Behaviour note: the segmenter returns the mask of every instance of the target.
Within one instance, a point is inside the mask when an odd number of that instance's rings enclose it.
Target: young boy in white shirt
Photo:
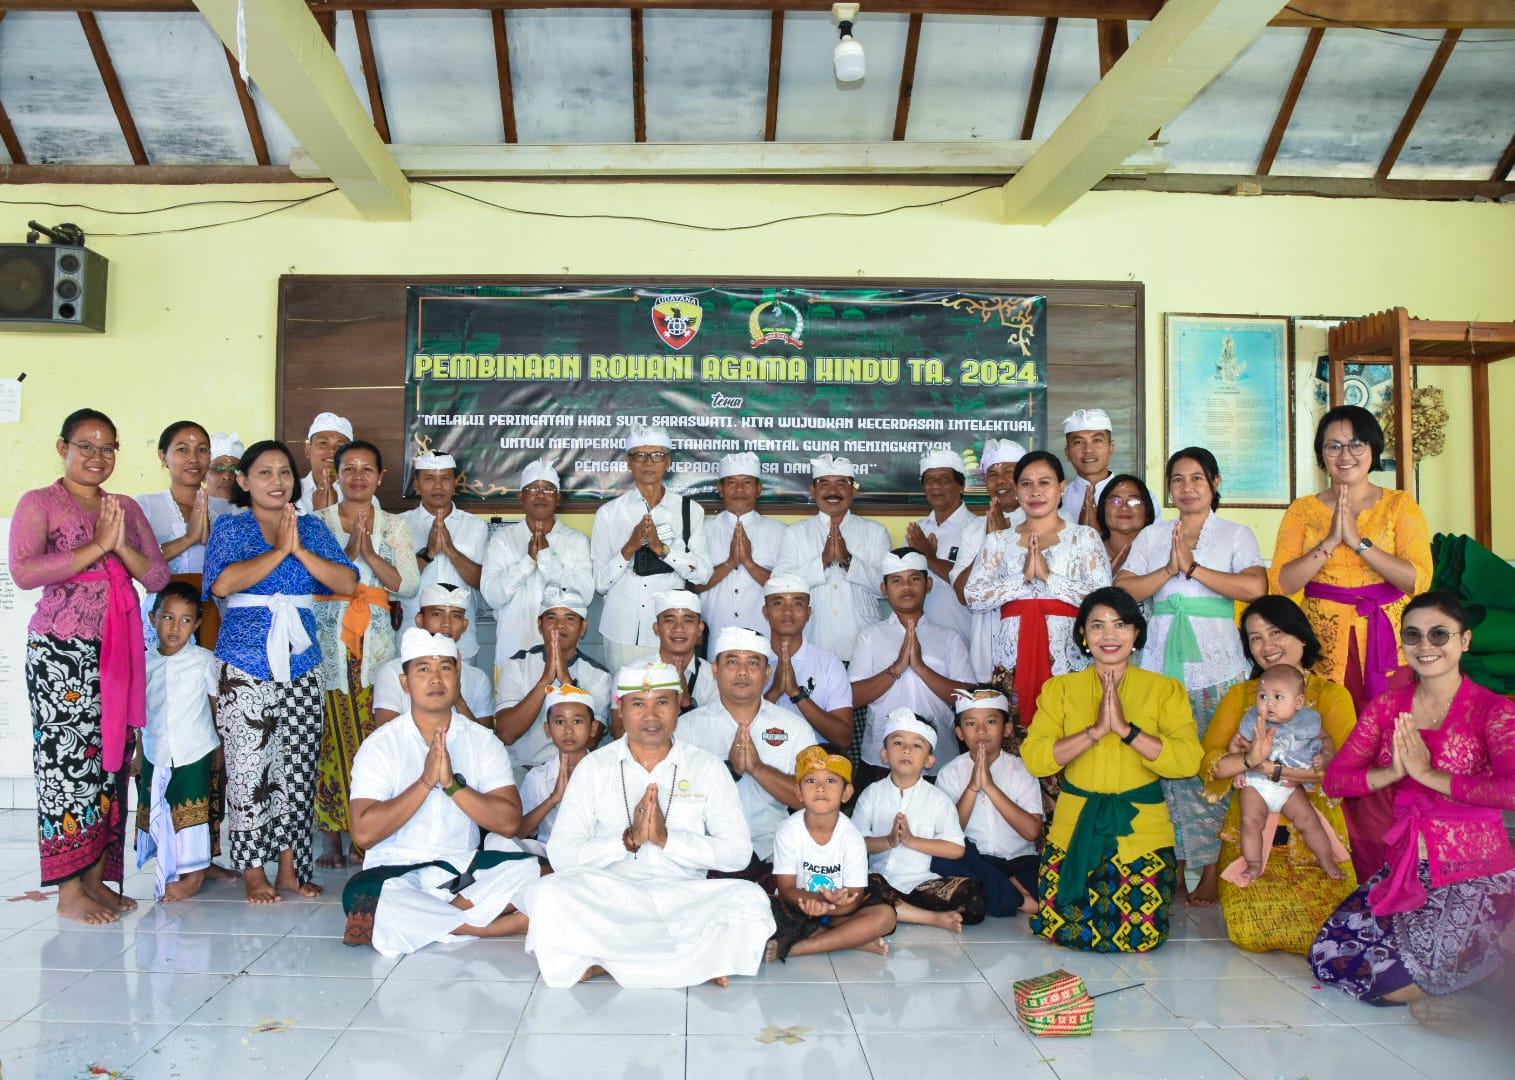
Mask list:
[[[213,717],[220,667],[213,654],[193,642],[202,617],[198,591],[184,582],[170,582],[157,596],[151,613],[159,645],[146,656],[147,725],[137,747],[131,771],[138,776],[137,863],[139,869],[156,856],[155,895],[161,901],[183,900],[200,892],[207,874],[219,880],[235,880],[239,875],[212,864],[212,856],[219,853],[219,804],[212,797],[212,779],[220,742]]]
[[[1039,858],[1036,845],[1043,831],[1041,788],[1019,757],[1004,750],[1009,714],[1009,701],[997,687],[984,685],[958,693],[955,704],[957,738],[968,748],[939,771],[937,788],[953,802],[967,839],[965,856],[960,859],[933,858],[930,869],[944,876],[966,876],[979,882],[985,889],[988,916],[1000,917],[1037,912]]]
[[[982,922],[987,902],[982,885],[966,877],[940,877],[930,869],[934,858],[961,859],[965,853],[965,836],[953,802],[922,776],[934,763],[937,730],[905,707],[891,712],[884,726],[882,756],[890,772],[887,778],[866,788],[858,797],[852,819],[866,839],[870,868],[870,887],[893,904],[899,921],[929,924],[960,933],[963,925]]]
[[[812,746],[800,751],[795,760],[795,775],[804,809],[785,820],[774,833],[773,868],[778,891],[771,901],[777,931],[768,944],[765,959],[783,961],[792,955],[808,955],[854,948],[887,956],[888,944],[882,939],[896,928],[894,907],[868,889],[868,854],[863,836],[840,809],[851,796],[851,762],[844,756],[828,753],[824,747]]]
[[[520,786],[523,814],[519,834],[522,847],[544,857],[556,813],[574,769],[598,743],[605,726],[596,718],[594,697],[590,692],[570,684],[559,684],[546,696],[544,730],[558,752],[557,757],[528,770]]]

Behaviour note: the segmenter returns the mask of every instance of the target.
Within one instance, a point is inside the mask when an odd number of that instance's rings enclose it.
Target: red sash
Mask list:
[[[1046,618],[1054,615],[1076,617],[1079,609],[1064,601],[1049,598],[1017,599],[1001,606],[1001,619],[1015,616],[1020,618],[1014,684],[1019,700],[1019,714],[1023,728],[1028,729],[1035,716],[1037,698],[1044,683],[1052,677],[1052,662]]]

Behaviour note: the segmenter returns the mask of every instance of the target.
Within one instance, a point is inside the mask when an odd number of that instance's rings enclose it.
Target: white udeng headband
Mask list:
[[[432,451],[415,456],[412,463],[414,470],[428,470],[457,469],[456,461],[450,454],[440,454]]]
[[[656,446],[668,450],[672,450],[672,443],[670,434],[666,429],[658,427],[631,427],[625,439],[625,451],[629,452],[639,447]]]
[[[882,578],[885,579],[892,574],[913,570],[925,572],[929,569],[925,556],[918,552],[913,551],[906,555],[900,556],[891,553],[884,556],[882,563]]]
[[[934,727],[921,721],[911,709],[899,708],[890,713],[883,729],[883,738],[886,742],[888,737],[894,733],[904,731],[919,735],[926,740],[934,752],[937,742],[937,733]]]
[[[848,458],[824,454],[810,461],[812,478],[817,479],[827,476],[842,476],[855,479],[855,469],[852,462]]]
[[[676,689],[682,686],[678,670],[671,665],[658,662],[623,667],[616,675],[612,698],[617,704],[627,694],[663,689]]]
[[[559,474],[550,463],[543,459],[526,464],[521,477],[521,488],[524,489],[537,482],[548,482],[556,489],[562,489]]]
[[[724,455],[719,464],[719,480],[737,476],[745,476],[761,479],[761,464],[757,454],[749,452]]]
[[[919,475],[923,476],[928,470],[936,468],[946,468],[959,473],[966,473],[966,465],[961,455],[955,451],[948,449],[940,449],[927,452],[921,456],[919,466]]]
[[[717,657],[728,651],[747,651],[767,656],[771,654],[771,649],[769,639],[757,631],[744,627],[731,626],[723,628],[717,635],[710,654]]]
[[[1113,432],[1113,424],[1107,412],[1102,409],[1094,408],[1085,410],[1076,410],[1065,419],[1062,426],[1065,435],[1078,431],[1102,431]]]
[[[411,627],[402,635],[400,643],[400,658],[403,663],[423,657],[447,657],[459,660],[459,650],[457,644],[449,637],[438,634],[432,634],[418,627]]]
[[[980,458],[980,469],[983,473],[996,464],[1008,463],[1012,464],[1019,461],[1027,452],[1024,446],[1011,439],[990,439],[985,441],[983,452]]]
[[[1004,694],[983,694],[976,696],[970,691],[959,689],[954,691],[954,700],[955,714],[959,715],[969,710],[982,708],[999,710],[1008,714],[1010,710],[1009,702]]]
[[[313,419],[307,434],[307,439],[313,438],[319,431],[334,431],[344,435],[350,442],[354,437],[352,424],[348,419],[331,412],[322,412]]]

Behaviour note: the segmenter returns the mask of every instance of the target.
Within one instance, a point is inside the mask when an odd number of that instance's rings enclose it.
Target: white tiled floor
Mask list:
[[[1515,1077],[1515,1046],[1492,1037],[1450,1036],[1423,1026],[1408,1011],[1375,1009],[1317,986],[1300,957],[1248,955],[1229,945],[1217,911],[1181,910],[1170,943],[1149,956],[1094,956],[1062,950],[1030,937],[1023,919],[993,920],[956,937],[928,927],[901,928],[888,958],[849,953],[766,966],[758,978],[682,991],[631,991],[601,981],[562,992],[545,988],[518,940],[431,948],[397,962],[341,945],[340,876],[330,875],[323,900],[249,908],[237,888],[211,884],[197,901],[159,907],[150,902],[151,878],[134,874],[127,887],[143,906],[119,925],[95,929],[58,921],[50,901],[9,900],[37,886],[33,815],[25,811],[0,811],[0,1074],[7,1080],[74,1080],[95,1074],[125,1077],[479,1080],[606,1076],[615,1078],[866,1077],[917,1080],[924,1076],[1122,1080],[1225,1077],[1372,1080],[1453,1076],[1466,1080]],[[1082,974],[1095,994],[1143,983],[1099,1002],[1093,1038],[1039,1041],[1025,1034],[1013,1019],[1013,981],[1060,967]]]

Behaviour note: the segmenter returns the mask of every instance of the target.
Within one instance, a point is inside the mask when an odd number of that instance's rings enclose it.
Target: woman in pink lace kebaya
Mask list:
[[[1324,777],[1325,792],[1337,798],[1388,788],[1393,796],[1393,826],[1384,838],[1388,863],[1339,906],[1320,931],[1309,957],[1317,978],[1373,1004],[1392,1005],[1462,990],[1498,974],[1503,964],[1499,937],[1515,916],[1515,857],[1501,814],[1515,809],[1515,703],[1467,680],[1460,672],[1460,658],[1472,641],[1465,609],[1451,593],[1433,591],[1414,598],[1404,610],[1400,633],[1403,656],[1418,678],[1413,686],[1384,693],[1370,703]]]
[[[56,445],[65,473],[59,481],[21,496],[11,526],[9,555],[12,578],[22,589],[44,589],[29,626],[25,676],[34,727],[34,756],[42,884],[58,887],[58,914],[86,923],[110,923],[137,904],[104,881],[122,882],[127,780],[134,739],[131,729],[145,723],[145,658],[142,623],[133,578],[155,593],[169,581],[170,572],[143,512],[132,499],[108,494],[102,486],[113,473],[119,445],[114,424],[103,413],[84,408],[66,418]]]

